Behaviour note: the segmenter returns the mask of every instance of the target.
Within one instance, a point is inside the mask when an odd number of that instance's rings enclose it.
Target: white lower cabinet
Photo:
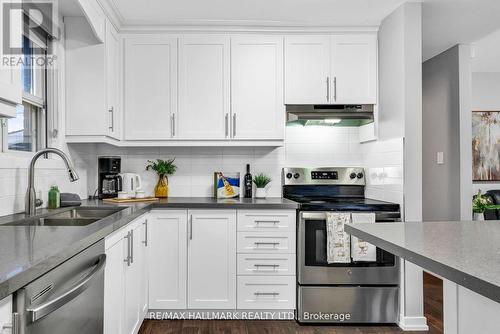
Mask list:
[[[257,210],[250,210],[246,211],[238,211],[237,254],[237,271],[238,277],[237,296],[237,309],[272,309],[291,310],[295,309],[296,301],[296,255],[295,211],[287,211]]]
[[[148,217],[149,234],[148,238],[149,310],[182,310],[186,309],[203,310],[272,309],[291,310],[295,309],[295,277],[296,269],[295,246],[295,211],[274,210],[202,210],[153,210]]]
[[[124,334],[137,333],[148,308],[147,284],[148,280],[146,267],[147,263],[147,216],[142,216],[116,232],[107,237],[105,242],[107,261],[105,272],[104,307],[104,334]]]
[[[150,216],[149,224],[150,230],[149,245],[149,309],[185,309],[187,305],[186,301],[187,295],[187,211],[185,210],[164,210],[160,211],[153,211]]]
[[[209,309],[235,309],[236,303],[236,210],[189,210],[188,245],[188,308]]]
[[[273,277],[267,276],[238,276],[238,294],[237,309],[294,309],[295,305],[296,281],[294,276],[277,276]]]

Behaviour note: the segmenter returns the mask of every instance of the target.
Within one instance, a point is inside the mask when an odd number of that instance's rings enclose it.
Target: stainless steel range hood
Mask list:
[[[374,105],[286,105],[287,119],[287,123],[296,124],[307,125],[311,124],[318,125],[355,126],[358,126],[370,123],[372,123],[374,119]]]

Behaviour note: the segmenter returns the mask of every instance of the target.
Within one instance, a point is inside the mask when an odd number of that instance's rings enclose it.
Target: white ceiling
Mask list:
[[[423,57],[424,61],[459,43],[472,43],[500,28],[500,0],[210,0],[106,0],[115,11],[121,24],[127,27],[142,26],[240,26],[263,27],[275,26],[286,27],[323,27],[378,26],[384,18],[403,3],[409,1],[423,1]]]
[[[381,20],[407,0],[214,0],[210,1],[206,0],[108,0],[118,11],[118,15],[125,25],[226,25],[251,26],[378,26]]]
[[[500,72],[500,29],[483,38],[474,43],[473,44],[474,56],[471,61],[472,71],[475,72]]]
[[[459,43],[472,43],[492,32],[500,28],[500,0],[424,0],[423,9],[423,58],[426,60],[438,54]]]

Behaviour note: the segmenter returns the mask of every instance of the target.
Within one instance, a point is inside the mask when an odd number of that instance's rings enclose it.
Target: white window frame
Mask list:
[[[14,150],[9,149],[8,140],[8,119],[1,119],[1,125],[0,147],[3,155],[7,154],[16,156],[29,158],[33,153],[42,148],[49,147],[50,139],[48,134],[52,132],[49,128],[49,119],[52,119],[50,114],[53,109],[50,104],[46,103],[48,99],[51,103],[55,102],[51,98],[52,91],[48,91],[55,88],[54,85],[56,72],[45,67],[43,79],[34,81],[39,86],[34,89],[37,91],[43,91],[45,94],[44,98],[25,92],[23,86],[23,103],[25,102],[40,109],[35,115],[37,124],[38,125],[35,142],[35,147],[33,147],[31,152],[26,151]],[[26,36],[31,40],[31,42],[43,48],[48,49],[48,45],[44,42],[35,34],[30,34],[30,36]],[[52,43],[49,39],[46,43]],[[49,110],[47,110],[47,104],[49,107]]]

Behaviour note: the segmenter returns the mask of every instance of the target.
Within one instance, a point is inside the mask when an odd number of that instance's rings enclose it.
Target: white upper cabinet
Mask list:
[[[340,34],[329,36],[290,36],[285,38],[285,104],[377,104],[377,34]]]
[[[334,103],[343,104],[377,104],[377,36],[373,34],[356,35],[333,35],[331,41],[331,66],[333,82],[331,95]]]
[[[175,129],[172,125],[177,107],[177,38],[168,36],[158,36],[143,35],[125,38],[124,65],[124,114],[125,140],[163,140],[175,137]]]
[[[188,236],[188,308],[195,309],[236,309],[236,210],[193,210],[189,211]]]
[[[110,22],[106,20],[105,31],[105,39],[104,44],[97,40],[85,17],[65,17],[66,50],[66,135],[70,137],[79,136],[105,136],[120,140],[120,100],[119,96],[120,86],[120,57],[119,36],[116,30]]]
[[[108,118],[108,131],[110,136],[116,139],[119,139],[119,134],[120,110],[119,106],[120,94],[120,75],[119,71],[120,67],[120,42],[118,34],[113,25],[107,20],[106,29],[106,91]]]
[[[330,70],[330,38],[328,35],[320,36],[305,35],[301,36],[289,36],[285,37],[285,104],[324,104],[331,103],[331,99],[329,90]]]
[[[3,60],[0,64],[0,117],[15,117],[16,113],[15,105],[22,103],[22,95],[21,74],[19,66],[4,65]],[[3,32],[4,24],[0,28],[0,54],[9,56],[4,48],[4,36]],[[19,18],[19,23],[17,26],[19,30],[17,45],[21,45],[22,28],[20,16]],[[0,17],[4,17],[3,9],[10,4],[6,3],[2,3],[0,10]],[[13,22],[11,27],[16,27]],[[14,22],[15,17],[12,17],[13,21]],[[14,33],[10,35],[15,35]]]
[[[195,139],[212,140],[225,139],[229,137],[230,92],[230,36],[190,36],[179,38],[179,107],[176,119],[179,128],[178,139]]]
[[[285,111],[283,97],[283,36],[256,36],[240,36],[231,38],[231,98],[232,108],[231,137],[236,140],[241,139],[260,140],[284,138]]]

